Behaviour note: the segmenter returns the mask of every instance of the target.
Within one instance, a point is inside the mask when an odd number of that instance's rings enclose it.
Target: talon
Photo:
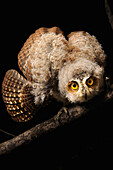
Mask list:
[[[110,78],[109,77],[105,77],[106,85],[108,91],[111,87],[110,84]]]
[[[68,109],[66,107],[62,107],[56,116],[56,119],[58,119],[63,112],[66,114],[68,113]]]

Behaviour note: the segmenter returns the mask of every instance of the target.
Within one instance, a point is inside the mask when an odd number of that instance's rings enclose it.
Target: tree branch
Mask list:
[[[46,121],[41,123],[42,124],[39,124],[29,130],[28,130],[21,134],[15,137],[14,138],[0,144],[0,155],[7,153],[11,151],[25,143],[27,143],[43,134],[46,132],[48,132],[68,122],[69,122],[74,119],[86,112],[86,109],[83,107],[77,106],[73,108],[70,108],[66,114],[65,109],[62,108],[58,114]]]
[[[0,129],[0,133],[1,132],[9,136],[15,137],[16,136],[2,129]]]
[[[110,24],[113,30],[113,15],[112,15],[110,7],[107,0],[105,0],[105,7],[106,11]]]
[[[64,124],[68,123],[73,120],[78,118],[80,116],[86,113],[92,109],[93,109],[93,104],[92,107],[88,107],[91,106],[87,104],[84,106],[85,105],[80,105],[72,106],[67,109],[66,110],[63,106],[61,109],[58,113],[58,114],[46,121],[39,124],[32,128],[17,136],[7,141],[0,144],[0,155],[5,154],[24,144],[29,142],[43,134],[57,128],[58,127]],[[102,100],[101,102],[99,98],[99,102],[97,102],[97,105],[101,105],[99,104],[107,101],[113,98],[113,89],[111,89],[104,95],[104,99],[102,96]],[[92,103],[94,103],[93,101]]]

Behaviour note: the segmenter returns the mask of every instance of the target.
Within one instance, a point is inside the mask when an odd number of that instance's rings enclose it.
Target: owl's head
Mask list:
[[[103,88],[104,82],[103,74],[104,74],[103,68],[96,63],[90,60],[88,60],[84,58],[80,58],[76,60],[76,62],[68,64],[61,69],[59,73],[59,85],[58,83],[60,93],[62,97],[68,99],[69,102],[73,103],[80,102],[84,102],[92,98],[98,94],[101,90]]]

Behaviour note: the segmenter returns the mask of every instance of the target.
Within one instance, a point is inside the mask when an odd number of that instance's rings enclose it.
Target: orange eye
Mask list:
[[[77,90],[79,86],[77,82],[71,82],[71,85],[70,85],[73,90]]]
[[[87,79],[86,83],[88,86],[92,86],[94,83],[94,79],[92,78],[88,78],[90,79]]]

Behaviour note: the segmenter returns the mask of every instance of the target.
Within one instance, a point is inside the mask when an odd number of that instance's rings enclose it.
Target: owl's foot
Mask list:
[[[105,77],[106,87],[107,94],[105,98],[106,99],[112,98],[110,97],[113,96],[113,84],[111,84],[110,79],[109,77]]]
[[[68,115],[68,108],[64,107],[62,107],[57,114],[56,117],[57,121],[62,115],[66,114],[64,115]]]
[[[111,91],[109,90],[113,89],[113,85],[111,85],[110,78],[109,77],[105,77],[106,89],[107,91]]]

